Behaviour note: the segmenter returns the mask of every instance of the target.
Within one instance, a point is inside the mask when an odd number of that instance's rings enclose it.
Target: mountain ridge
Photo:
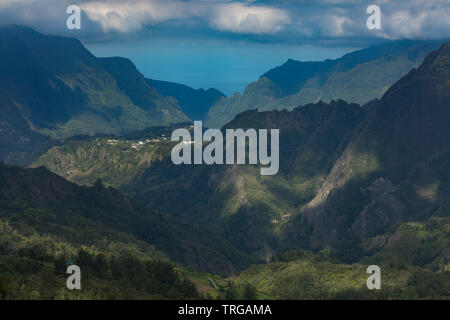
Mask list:
[[[262,75],[260,79],[248,85],[242,95],[236,94],[229,98],[221,100],[212,106],[205,119],[207,126],[212,127],[219,127],[232,120],[234,116],[246,110],[255,109],[266,111],[276,109],[280,110],[285,108],[289,110],[299,105],[303,105],[321,100],[327,102],[334,100],[342,99],[350,103],[364,104],[382,96],[386,90],[412,68],[419,65],[427,54],[438,47],[442,41],[417,41],[403,40],[371,47],[347,54],[338,59],[319,62],[301,62],[290,59],[285,64],[274,68]]]
[[[393,190],[372,200],[379,205],[371,209],[373,214],[377,213],[385,222],[380,228],[385,229],[396,224],[399,220],[389,220],[390,215],[400,215],[399,219],[406,220],[415,218],[406,214],[407,211],[414,212],[406,200],[406,186],[399,186],[417,166],[433,157],[450,149],[450,132],[445,120],[449,115],[450,83],[449,79],[450,55],[450,44],[446,43],[438,50],[429,54],[420,67],[412,70],[388,90],[381,100],[376,103],[365,120],[360,123],[342,156],[338,160],[315,198],[306,206],[300,210],[298,223],[308,222],[314,229],[311,241],[317,245],[338,241],[348,224],[362,214],[367,215],[363,210],[368,200],[360,190],[368,188],[373,189],[377,183],[382,183],[386,189]],[[331,208],[337,207],[335,203],[341,203],[339,210],[346,210],[350,220],[337,222],[337,211]],[[431,206],[445,205],[448,189],[444,193],[428,204],[429,210]],[[432,183],[443,186],[448,177],[444,175]],[[360,199],[351,206],[345,201],[350,198]],[[330,225],[339,226],[332,235],[329,231]],[[417,186],[416,197],[420,197],[419,190],[428,186]],[[319,226],[324,219],[335,223]]]
[[[17,106],[23,117],[30,125],[30,129],[46,136],[61,139],[77,134],[118,133],[140,129],[155,125],[187,121],[186,117],[175,100],[165,98],[149,86],[133,65],[121,70],[126,71],[125,75],[134,80],[135,87],[123,79],[121,73],[110,72],[103,66],[102,59],[94,56],[76,39],[44,35],[28,27],[14,26],[2,26],[0,30],[0,48],[2,52],[0,83],[0,90]],[[138,92],[147,99],[137,100],[134,92]]]
[[[380,99],[373,100],[363,107],[340,100],[313,103],[297,107],[292,110],[268,111],[249,110],[239,114],[222,128],[257,128],[280,128],[280,169],[277,175],[268,177],[260,176],[258,167],[250,165],[176,166],[170,160],[169,147],[150,164],[119,187],[122,191],[146,205],[189,224],[206,227],[218,233],[236,248],[264,264],[250,267],[233,280],[239,283],[248,282],[270,296],[281,296],[285,298],[370,296],[363,293],[364,281],[359,289],[340,282],[338,286],[348,288],[341,292],[316,287],[313,280],[324,272],[324,283],[335,283],[334,267],[340,269],[339,278],[358,271],[358,279],[365,277],[364,266],[375,264],[402,277],[386,278],[392,286],[385,294],[385,298],[448,296],[450,189],[450,131],[447,121],[450,110],[450,44],[443,44],[440,49],[427,55],[420,67],[412,70],[391,86]],[[57,147],[58,155],[41,158],[40,165],[55,166],[61,157],[70,158],[78,152],[81,156],[71,166],[88,160],[87,169],[107,163],[98,157],[92,161],[82,153],[94,154],[105,140],[75,141],[73,148]],[[150,151],[145,145],[135,153],[141,156]],[[307,284],[301,292],[289,283]],[[279,278],[273,271],[279,270],[289,281]],[[117,145],[136,142],[118,140]],[[65,173],[67,161],[58,170]],[[283,293],[280,283],[290,289]],[[145,139],[145,131],[135,138]],[[310,270],[314,276],[309,277],[305,270]],[[159,147],[165,143],[158,140]]]
[[[146,81],[159,92],[166,97],[171,96],[177,99],[184,113],[188,115],[191,120],[203,120],[209,109],[213,104],[221,99],[226,97],[225,94],[214,88],[210,88],[206,90],[202,89],[194,89],[186,85],[173,82],[149,79]]]
[[[105,188],[99,180],[91,187],[81,187],[70,182],[42,167],[31,169],[7,166],[0,164],[0,179],[2,183],[0,194],[3,209],[20,211],[28,207],[49,211],[55,216],[49,220],[50,224],[64,224],[67,218],[73,219],[77,217],[93,220],[107,227],[120,232],[133,235],[136,239],[149,243],[168,255],[172,260],[196,268],[201,271],[213,271],[217,273],[228,274],[246,264],[246,258],[214,233],[204,230],[203,231],[181,223],[160,213],[155,212],[150,209],[145,209],[134,200],[112,188]]]

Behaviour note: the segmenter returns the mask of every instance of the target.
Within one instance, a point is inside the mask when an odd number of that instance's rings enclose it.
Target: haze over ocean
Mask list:
[[[140,41],[131,41],[125,46],[122,42],[96,43],[85,43],[86,47],[95,55],[100,57],[119,56],[131,59],[141,73],[148,78],[176,82],[188,85],[196,89],[201,88],[207,89],[212,87],[217,89],[229,96],[236,92],[243,92],[246,85],[256,80],[263,74],[272,68],[282,64],[288,59],[307,61],[318,61],[337,58],[349,52],[359,49],[354,47],[329,47],[314,45],[297,45],[264,43],[251,43],[232,41],[165,39],[148,39]]]

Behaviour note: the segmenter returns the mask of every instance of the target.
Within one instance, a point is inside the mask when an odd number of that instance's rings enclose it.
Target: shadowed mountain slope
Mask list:
[[[346,237],[372,236],[384,232],[401,221],[410,221],[427,219],[434,216],[448,216],[448,203],[450,196],[448,185],[450,168],[445,158],[450,148],[450,128],[446,120],[450,115],[450,44],[446,43],[439,50],[429,54],[420,67],[412,70],[388,90],[381,100],[376,102],[368,115],[355,131],[346,149],[333,167],[330,174],[317,195],[309,204],[300,210],[293,227],[306,224],[310,227],[309,231],[301,236],[313,246],[318,246],[341,241]]]
[[[96,58],[75,39],[43,35],[28,27],[14,26],[5,26],[0,28],[0,91],[13,103],[30,126],[30,129],[54,138],[63,138],[77,134],[118,133],[143,129],[150,126],[184,121],[188,119],[174,99],[167,99],[149,86],[142,76],[130,62],[114,66],[106,60]]]
[[[381,98],[388,88],[404,75],[412,68],[420,65],[426,55],[433,50],[437,49],[442,42],[426,42],[402,40],[371,47],[347,54],[338,59],[319,62],[301,62],[290,59],[286,63],[267,72],[257,81],[249,84],[242,95],[236,94],[229,98],[221,100],[211,107],[206,118],[207,127],[220,127],[232,119],[236,115],[246,110],[255,109],[262,111],[277,109],[291,109],[299,105],[303,105],[321,100],[325,102],[342,99],[350,103],[357,103],[362,105],[376,98]]]
[[[29,217],[32,226],[39,229],[42,234],[52,235],[55,230],[69,228],[76,232],[77,228],[82,228],[83,221],[87,220],[91,224],[95,224],[113,231],[131,235],[140,240],[154,246],[159,250],[165,252],[172,260],[194,268],[201,271],[209,271],[226,274],[230,273],[238,267],[245,267],[249,261],[245,256],[212,232],[183,224],[169,217],[144,208],[128,197],[111,188],[105,189],[99,181],[92,187],[81,187],[67,181],[43,168],[25,169],[0,165],[0,200],[2,211],[2,218],[11,218],[11,214],[18,219],[25,219],[28,215],[21,215],[29,208],[36,212]],[[40,210],[47,214],[39,215]]]
[[[196,90],[188,86],[181,84],[171,82],[147,79],[149,85],[157,90],[158,92],[167,97],[175,97],[180,105],[184,113],[192,120],[203,120],[211,106],[221,99],[227,97],[217,89],[211,88],[207,90],[201,89]]]

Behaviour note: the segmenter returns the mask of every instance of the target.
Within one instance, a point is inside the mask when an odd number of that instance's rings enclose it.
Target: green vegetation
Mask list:
[[[353,52],[335,60],[328,60],[321,62],[302,62],[289,59],[286,63],[267,72],[256,81],[248,85],[242,95],[238,93],[229,98],[220,100],[211,107],[205,119],[207,126],[219,128],[244,111],[255,109],[262,111],[292,109],[298,106],[319,101],[329,102],[340,99],[350,103],[357,103],[363,105],[374,99],[381,98],[386,91],[412,68],[420,65],[427,54],[439,47],[440,43],[407,41],[405,40],[372,47],[358,51]]]
[[[56,146],[52,148],[33,163],[32,167],[44,166],[53,172],[67,179],[72,182],[82,185],[92,186],[97,179],[101,179],[105,186],[118,187],[129,184],[156,161],[160,161],[169,154],[173,143],[166,141],[167,137],[148,138],[140,140],[127,140],[114,138],[97,137],[86,139],[72,139],[61,146]]]
[[[15,48],[34,53],[17,70],[8,69],[16,57],[9,52],[0,64],[9,74],[0,99],[0,108],[9,114],[2,126],[7,138],[19,133],[16,147],[0,140],[0,155],[25,163],[34,159],[30,169],[0,165],[0,299],[117,299],[121,298],[214,299],[450,299],[450,145],[449,140],[450,44],[428,55],[418,69],[414,69],[388,89],[390,85],[413,65],[418,64],[435,43],[401,41],[356,52],[340,59],[311,63],[290,61],[266,74],[257,82],[249,85],[244,95],[220,100],[209,115],[214,123],[235,118],[222,128],[280,128],[280,170],[276,176],[261,176],[256,165],[174,165],[169,158],[172,144],[167,139],[174,127],[155,127],[123,135],[129,131],[186,119],[175,99],[161,96],[128,60],[120,58],[96,59],[75,40],[40,35],[26,28],[0,28],[0,48]],[[77,293],[65,290],[65,262],[68,258],[82,266],[85,290]],[[365,286],[367,265],[382,266],[382,291],[369,291]],[[339,100],[328,103],[319,102],[294,108],[299,101],[329,100],[344,96],[351,101],[382,96],[363,107]],[[16,79],[29,68],[36,76],[35,83],[24,84]],[[375,70],[381,71],[370,87],[360,78]],[[57,138],[85,134],[58,142],[48,141],[33,131]],[[26,45],[14,39],[12,33],[24,38]],[[291,110],[260,112],[273,107]],[[72,53],[60,62],[61,54],[68,50]],[[249,110],[234,117],[235,113],[257,107],[261,111]],[[123,136],[92,135],[99,132]],[[24,107],[21,113],[16,112],[18,103]],[[191,127],[188,122],[176,126]]]
[[[309,105],[297,108],[290,112],[284,111],[261,112],[251,111],[239,115],[234,121],[227,124],[226,128],[280,128],[280,172],[275,176],[267,177],[261,176],[256,166],[205,166],[173,165],[169,159],[157,162],[129,185],[121,189],[153,209],[157,208],[187,223],[206,226],[214,230],[219,230],[237,247],[258,258],[263,259],[273,250],[278,250],[277,239],[285,223],[296,208],[312,199],[342,150],[342,140],[348,136],[366,113],[363,109],[356,105],[338,101],[329,105],[322,103]],[[173,197],[181,201],[174,202]]]
[[[437,51],[430,54],[419,68],[413,70],[388,90],[383,99],[375,103],[367,117],[358,125],[341,157],[334,164],[329,175],[314,199],[306,206],[299,209],[296,219],[290,226],[291,231],[304,224],[307,218],[310,229],[306,246],[318,247],[331,243],[335,244],[344,240],[349,229],[356,238],[373,236],[388,232],[403,221],[416,222],[426,222],[433,217],[448,217],[448,205],[450,197],[449,178],[450,164],[448,158],[450,147],[449,139],[450,130],[445,120],[450,115],[448,106],[450,88],[449,86],[450,44],[445,44]],[[447,65],[442,65],[441,61],[446,61]]]
[[[449,233],[450,229],[450,219],[433,217],[425,222],[410,222],[399,225],[389,236],[383,235],[368,239],[364,243],[365,248],[369,253],[379,246],[383,247],[370,259],[373,261],[382,261],[399,266],[413,265],[426,267],[431,270],[436,271],[450,271],[450,237]]]
[[[0,210],[0,297],[4,299],[159,299],[163,298],[174,299],[191,299],[200,297],[192,283],[185,278],[181,277],[165,254],[157,250],[146,242],[138,240],[131,235],[111,229],[92,217],[85,217],[63,212],[60,208],[57,212],[47,209],[32,208],[29,202],[16,198],[8,201],[2,200]],[[66,263],[69,259],[82,268],[82,291],[71,291],[66,288]]]
[[[239,268],[247,267],[251,260],[233,247],[225,240],[213,232],[183,224],[169,217],[144,208],[128,197],[111,188],[105,189],[99,180],[92,188],[77,186],[42,168],[24,170],[19,168],[0,166],[0,190],[1,216],[10,219],[19,219],[24,226],[29,224],[38,230],[40,234],[58,234],[69,237],[69,242],[74,241],[73,236],[83,230],[89,233],[91,240],[103,238],[102,233],[96,230],[110,229],[127,235],[131,235],[137,239],[152,245],[159,251],[164,251],[174,261],[194,268],[199,271],[208,271],[221,274],[228,274]]]
[[[183,112],[175,99],[165,97],[149,86],[146,80],[129,60],[121,58],[95,58],[78,40],[67,38],[43,35],[30,28],[18,26],[5,26],[0,29],[0,48],[2,55],[0,66],[2,72],[0,76],[1,84],[0,90],[13,104],[14,109],[20,110],[21,121],[32,130],[42,135],[57,139],[62,139],[78,134],[86,134],[93,135],[97,133],[119,134],[146,128],[150,126],[174,123],[190,120]],[[15,127],[7,127],[14,134]]]
[[[279,255],[270,263],[262,265],[253,265],[233,280],[236,285],[243,286],[250,284],[263,294],[282,299],[450,299],[450,272],[444,272],[438,273],[418,267],[397,267],[386,264],[380,264],[381,272],[381,290],[367,290],[366,281],[369,276],[366,272],[368,264],[343,264],[334,258],[322,253],[313,254],[307,251],[290,251]]]
[[[62,252],[57,257],[45,253],[39,244],[32,241],[26,241],[29,247],[22,248],[20,252],[9,252],[0,254],[0,299],[136,299],[197,299],[201,297],[191,281],[182,277],[176,272],[172,263],[164,261],[138,258],[130,254],[121,256],[116,255],[106,256],[102,253],[91,253],[84,249],[79,249],[75,255]],[[81,279],[82,290],[69,290],[66,286],[67,275],[66,270],[66,262],[68,258],[81,267],[82,281]]]
[[[48,139],[31,130],[14,103],[0,90],[0,112],[1,116],[0,127],[0,160],[3,159],[13,158],[17,159],[23,154],[33,151],[38,146],[44,143]]]

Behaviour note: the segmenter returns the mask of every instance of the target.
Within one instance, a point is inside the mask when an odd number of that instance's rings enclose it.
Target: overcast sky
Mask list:
[[[79,38],[96,55],[125,55],[134,61],[146,76],[187,82],[195,87],[209,81],[224,82],[231,81],[235,83],[224,92],[242,91],[244,84],[266,70],[290,58],[305,60],[318,60],[337,57],[348,51],[384,41],[406,38],[415,39],[435,39],[450,38],[450,0],[378,0],[370,1],[348,0],[280,0],[270,1],[256,0],[238,1],[216,0],[95,0],[0,0],[0,24],[15,24],[28,25],[42,32]],[[65,23],[67,18],[66,7],[77,3],[82,9],[82,30],[68,30]],[[372,4],[380,5],[382,16],[382,30],[369,30],[366,26],[366,8]],[[213,67],[211,72],[201,64],[207,60],[211,66],[223,62],[221,67]],[[175,67],[179,68],[179,73],[175,72]],[[197,69],[202,72],[194,74]]]

